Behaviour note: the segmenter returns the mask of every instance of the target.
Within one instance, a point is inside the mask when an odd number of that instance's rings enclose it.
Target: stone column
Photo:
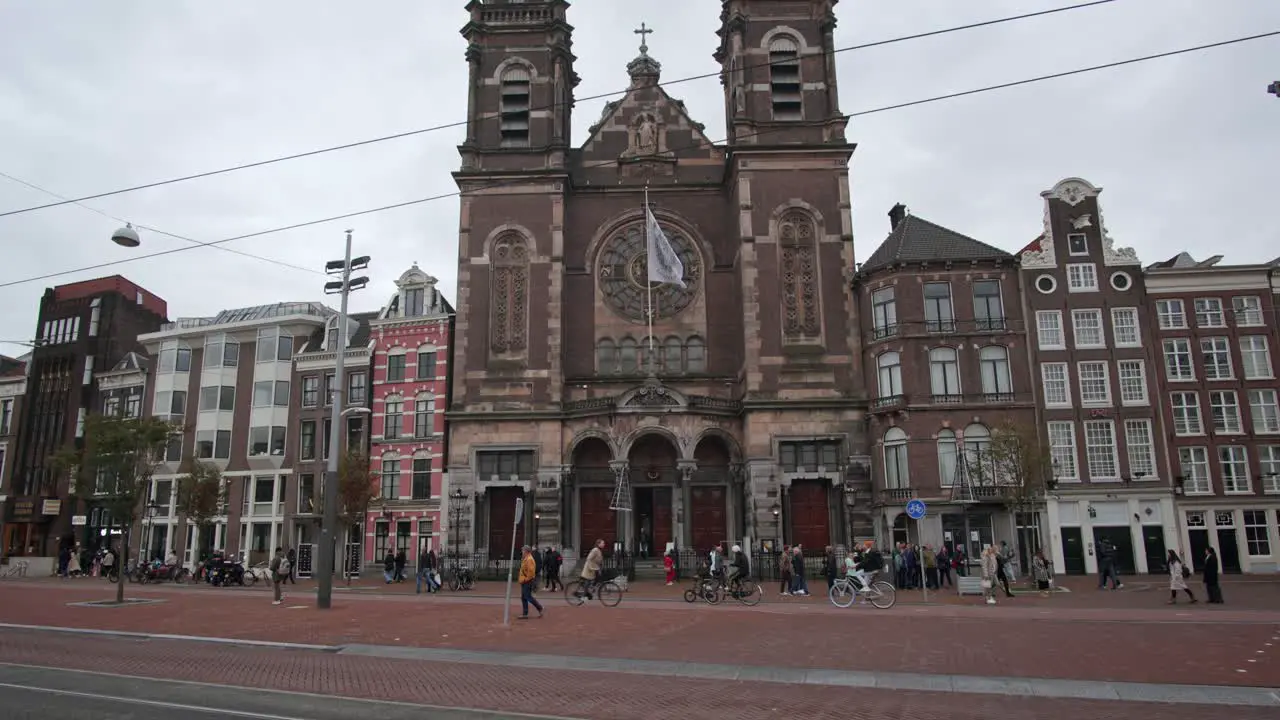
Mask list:
[[[614,475],[614,490],[616,494],[618,486],[625,483],[627,496],[624,501],[628,511],[619,510],[615,512],[617,532],[617,540],[622,542],[627,552],[631,552],[634,527],[633,513],[629,510],[634,506],[628,475],[630,469],[627,460],[616,460],[609,463]]]
[[[683,550],[690,547],[691,537],[689,530],[690,523],[687,517],[687,513],[690,506],[690,494],[693,474],[697,468],[696,460],[680,460],[678,464],[680,479],[673,495],[673,514],[676,530],[674,535],[678,550]]]

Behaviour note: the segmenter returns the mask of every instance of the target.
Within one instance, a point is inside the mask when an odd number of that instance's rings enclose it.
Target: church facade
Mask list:
[[[504,557],[513,543],[562,546],[568,556],[584,554],[598,538],[615,547],[706,551],[713,543],[799,543],[813,550],[872,536],[865,390],[856,298],[848,290],[854,263],[848,167],[855,146],[846,140],[832,56],[835,0],[722,0],[718,49],[727,139],[714,140],[660,84],[661,65],[647,47],[648,28],[642,26],[640,53],[626,66],[631,89],[609,105],[581,143],[570,140],[576,73],[567,1],[473,0],[468,6],[469,120],[456,179],[461,195],[454,367],[448,421],[449,532],[444,536],[463,550]],[[645,208],[652,212],[682,263],[684,286],[647,282]]]

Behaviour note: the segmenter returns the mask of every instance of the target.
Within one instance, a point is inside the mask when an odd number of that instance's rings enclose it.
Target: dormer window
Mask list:
[[[327,323],[325,339],[322,349],[327,352],[336,352],[340,346],[338,340],[340,319],[339,315],[329,319]],[[346,347],[349,348],[351,340],[357,331],[359,326],[359,322],[348,318],[347,325],[347,338]]]
[[[799,51],[799,45],[796,40],[788,36],[779,36],[771,41],[769,49],[769,61],[770,85],[773,120],[801,120],[803,115],[802,92]]]
[[[520,65],[509,67],[503,74],[500,83],[500,147],[528,147],[530,138],[530,107],[531,77],[527,68]]]
[[[403,317],[416,317],[424,315],[424,303],[425,289],[420,287],[415,288],[409,288],[404,291],[403,312]]]

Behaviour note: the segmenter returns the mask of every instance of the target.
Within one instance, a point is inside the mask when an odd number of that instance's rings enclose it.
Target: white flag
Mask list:
[[[668,240],[651,210],[646,209],[646,229],[648,281],[676,285],[685,289],[683,264]]]

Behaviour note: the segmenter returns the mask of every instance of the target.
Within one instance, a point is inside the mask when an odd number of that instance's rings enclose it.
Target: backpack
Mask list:
[[[289,576],[291,569],[291,562],[286,558],[281,558],[276,571],[276,575],[279,577],[285,577]]]

